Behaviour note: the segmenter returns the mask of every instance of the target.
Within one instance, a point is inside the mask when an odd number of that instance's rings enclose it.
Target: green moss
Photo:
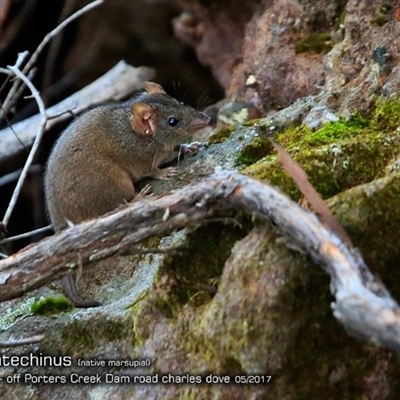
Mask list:
[[[385,174],[384,170],[389,160],[400,154],[400,138],[398,134],[398,129],[400,125],[400,101],[398,97],[391,99],[379,99],[376,103],[376,108],[368,119],[356,112],[347,120],[341,118],[339,121],[327,124],[315,132],[303,125],[291,128],[280,134],[276,138],[290,153],[293,157],[304,169],[309,177],[310,181],[324,198],[328,198],[342,191],[359,184],[366,183]],[[283,169],[277,160],[276,154],[271,153],[243,170],[244,173],[248,173],[261,179],[265,179],[279,187],[295,199],[302,197],[294,182]]]
[[[55,297],[50,297],[42,298],[38,301],[34,302],[31,306],[31,310],[34,315],[44,315],[48,316],[54,314],[62,312],[70,311],[73,307],[69,300],[64,296],[59,296]]]
[[[336,196],[333,200],[332,208],[363,255],[367,264],[384,282],[389,291],[394,298],[400,299],[400,288],[397,283],[400,278],[400,271],[396,266],[400,255],[400,251],[397,241],[392,239],[397,238],[400,224],[400,213],[397,206],[400,201],[400,174],[398,172],[386,176],[376,184],[376,191],[372,185],[368,192],[356,187],[353,191]]]
[[[288,341],[289,345],[284,353],[282,369],[283,380],[296,388],[292,398],[298,400],[317,398],[323,398],[329,388],[335,387],[334,399],[348,399],[359,398],[364,392],[365,388],[360,383],[366,375],[373,372],[376,365],[376,358],[367,353],[365,344],[348,336],[346,332],[333,317],[330,305],[332,297],[328,290],[329,284],[329,278],[322,269],[316,267],[304,256],[302,262],[287,270],[285,290],[280,293],[280,302],[287,305],[290,310],[290,316],[294,323],[284,328],[291,337]],[[311,375],[319,379],[306,379]],[[294,259],[300,257],[294,254]]]
[[[160,302],[159,306],[164,307],[169,306],[174,314],[181,306],[188,303],[196,307],[206,303],[211,299],[214,293],[212,289],[218,281],[226,260],[229,256],[234,243],[244,235],[246,230],[239,226],[235,225],[226,225],[217,223],[199,227],[187,233],[187,238],[179,254],[167,260],[160,272],[159,279],[165,279],[165,272],[173,283],[169,291],[159,298]],[[241,217],[236,214],[235,218],[239,219]],[[244,219],[242,225],[248,223]]]
[[[254,141],[246,145],[241,151],[238,156],[236,161],[237,165],[247,166],[252,164],[265,156],[270,154],[274,152],[274,148],[269,140],[265,139],[256,138]]]
[[[210,301],[216,292],[221,272],[235,242],[246,234],[247,229],[242,227],[252,223],[247,219],[235,215],[236,220],[241,218],[241,225],[226,225],[219,223],[214,223],[199,227],[188,232],[184,241],[180,247],[180,252],[165,258],[156,278],[154,287],[148,294],[144,300],[134,305],[134,333],[136,342],[142,342],[151,335],[149,328],[155,319],[165,318],[172,321],[179,316],[183,306],[200,307]]]
[[[296,54],[302,53],[325,54],[329,52],[334,46],[334,42],[331,37],[328,33],[319,33],[315,32],[295,42],[294,49]]]
[[[400,153],[400,138],[397,134],[389,136],[382,134],[371,132],[353,138],[340,140],[339,144],[330,144],[322,146],[304,146],[304,141],[290,151],[294,159],[303,167],[311,182],[322,197],[327,198],[356,185],[368,182],[384,174],[384,169],[389,159]],[[263,160],[244,169],[243,172],[266,180],[279,187],[294,199],[299,199],[301,196],[294,182],[283,169],[275,156],[270,159]]]
[[[65,326],[61,332],[61,337],[64,343],[64,345],[68,350],[70,354],[86,354],[95,348],[96,344],[94,338],[97,337],[101,337],[101,331],[95,329],[94,326],[86,324],[82,321],[76,320],[71,320],[67,326]]]
[[[248,127],[250,126],[254,126],[254,125],[259,123],[262,119],[260,118],[255,118],[250,120],[249,120],[243,123],[242,126]]]
[[[221,129],[214,134],[208,139],[208,143],[210,144],[221,143],[228,139],[234,130],[235,130],[234,127],[228,127],[230,128]]]
[[[35,301],[34,298],[30,298],[20,303],[17,307],[9,308],[0,314],[0,330],[3,331],[9,328],[18,321],[28,316],[32,315],[32,305]]]
[[[390,99],[378,99],[376,103],[376,108],[372,114],[370,127],[375,130],[387,132],[395,130],[400,129],[400,100],[399,95]]]
[[[302,137],[299,138],[299,142],[298,144],[307,146],[308,145],[313,147],[323,145],[335,143],[340,140],[352,138],[360,134],[368,125],[368,121],[358,113],[356,113],[347,120],[341,118],[339,121],[325,124],[322,128],[314,132],[303,126]]]
[[[132,337],[132,323],[131,316],[128,312],[128,314],[119,318],[115,316],[109,319],[104,317],[100,318],[94,316],[90,321],[77,317],[69,320],[67,325],[59,327],[59,331],[66,353],[74,357],[82,357],[88,354],[94,349],[100,346],[105,346],[110,343],[114,343],[124,341],[128,338]]]

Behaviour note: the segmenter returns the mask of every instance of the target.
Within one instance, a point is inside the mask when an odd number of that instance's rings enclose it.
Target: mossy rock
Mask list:
[[[73,307],[69,300],[64,296],[57,296],[55,297],[49,297],[43,298],[31,304],[31,310],[34,315],[45,315],[47,316],[60,313],[61,312],[66,312],[72,310]]]
[[[306,172],[310,181],[319,193],[326,199],[354,186],[362,184],[385,175],[388,162],[400,156],[400,136],[398,130],[400,126],[400,102],[398,98],[386,100],[378,100],[374,111],[369,118],[364,117],[357,113],[353,114],[348,120],[340,119],[339,121],[327,124],[315,132],[303,125],[291,128],[276,136],[276,140],[281,143]],[[272,184],[277,186],[297,201],[301,196],[294,182],[283,169],[277,159],[276,153],[272,153],[262,157],[254,156],[252,166],[247,162],[242,172],[252,175],[260,179],[267,180]],[[248,153],[245,148],[237,157],[238,161],[242,160]],[[257,147],[260,139],[256,138],[250,146]]]
[[[211,144],[221,143],[228,139],[234,131],[234,128],[232,127],[228,127],[230,128],[224,128],[219,130],[215,133],[208,139],[208,143]]]
[[[334,42],[331,37],[329,33],[319,33],[315,32],[297,41],[294,46],[295,52],[297,54],[302,53],[325,54],[329,52],[333,47],[335,43]]]

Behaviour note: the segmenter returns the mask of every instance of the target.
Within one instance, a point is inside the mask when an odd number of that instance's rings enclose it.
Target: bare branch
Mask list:
[[[352,246],[351,240],[345,230],[337,220],[319,194],[311,184],[305,171],[290,155],[284,148],[275,141],[271,140],[272,144],[278,152],[279,160],[284,168],[291,177],[314,210],[318,216],[322,223],[337,233],[341,238],[345,242],[350,246]]]
[[[21,173],[9,204],[2,222],[6,226],[7,226],[13,210],[18,199],[21,190],[29,169],[33,161],[40,144],[42,138],[44,134],[47,121],[47,117],[44,104],[41,98],[39,93],[31,81],[15,66],[7,66],[19,79],[21,79],[29,89],[34,97],[38,105],[41,117],[41,121],[31,150],[24,166]]]
[[[10,75],[11,73],[10,71],[4,68],[0,68],[0,73],[7,74],[5,75]]]
[[[4,342],[5,341],[0,341],[0,348],[6,348],[17,347],[25,345],[34,344],[39,342],[43,340],[45,336],[46,335],[38,335],[29,338],[17,340],[8,341]]]
[[[18,88],[18,83],[16,80],[8,93],[5,100],[1,103],[1,108],[0,119],[4,117],[8,112],[8,110],[12,108],[8,107],[7,104],[14,96]],[[23,52],[19,53],[16,62],[14,66],[18,68],[21,66],[21,65],[25,60],[29,54],[28,50]],[[2,68],[1,72],[5,74],[10,75],[10,70],[5,68],[4,73]],[[9,82],[8,81],[7,79],[5,83]]]
[[[53,30],[46,35],[33,54],[21,72],[25,75],[29,75],[29,72],[36,62],[38,56],[51,39],[55,36],[70,23],[85,13],[98,6],[104,2],[104,0],[95,0],[73,14],[65,20]],[[20,82],[16,81],[15,82],[3,103],[2,112],[1,118],[8,113],[10,109],[14,106],[16,99],[15,93],[21,92],[20,87]],[[19,65],[15,64],[18,68]],[[23,83],[27,82],[22,81]]]
[[[18,179],[22,171],[22,168],[1,177],[0,178],[0,187],[4,186]],[[33,174],[37,173],[41,171],[42,171],[42,166],[38,164],[37,164],[30,166],[28,173]]]
[[[2,102],[0,118],[3,118],[9,111],[13,106],[14,105],[16,100],[16,96],[15,95],[18,90],[19,86],[19,81],[15,80],[13,85],[7,95],[4,101]],[[28,50],[23,52],[18,54],[17,60],[14,66],[18,68],[19,68],[29,54]]]
[[[47,109],[47,112],[49,120],[46,126],[46,131],[60,122],[70,118],[71,113],[66,113],[70,110],[74,109],[74,114],[78,114],[90,106],[110,100],[118,100],[125,97],[141,86],[142,81],[151,80],[154,75],[154,70],[144,67],[133,68],[122,61],[101,77],[86,87],[57,104]],[[0,130],[0,163],[4,162],[23,151],[31,146],[41,123],[41,115],[39,114],[17,123],[10,127]],[[52,118],[56,115],[60,116],[57,118]],[[20,140],[25,145],[21,146]]]
[[[25,233],[14,236],[1,240],[0,241],[0,245],[3,244],[19,240],[33,236],[37,234],[49,231],[52,229],[52,225],[47,225],[49,226],[42,227]]]
[[[376,341],[400,353],[400,308],[384,286],[371,274],[358,251],[346,243],[331,230],[325,227],[313,213],[301,207],[279,191],[253,178],[231,171],[220,170],[198,182],[158,198],[148,198],[125,206],[98,219],[82,223],[28,247],[0,262],[0,301],[17,297],[66,274],[77,267],[76,252],[81,254],[83,263],[115,254],[124,253],[132,246],[152,236],[164,234],[169,231],[182,228],[195,222],[200,223],[211,218],[231,215],[232,211],[240,210],[272,223],[293,243],[311,255],[316,262],[322,265],[331,277],[331,290],[335,297],[332,307],[335,316],[349,332],[363,338]]]

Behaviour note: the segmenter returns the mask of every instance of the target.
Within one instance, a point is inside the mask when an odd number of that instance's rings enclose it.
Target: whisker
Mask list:
[[[150,148],[151,145],[155,143],[155,139],[154,139],[151,141],[150,142],[147,147],[147,149]]]

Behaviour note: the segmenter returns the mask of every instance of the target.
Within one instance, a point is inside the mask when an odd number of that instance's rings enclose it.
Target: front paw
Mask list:
[[[132,200],[132,202],[143,200],[144,198],[153,196],[152,189],[151,185],[147,184],[141,190]]]
[[[166,167],[168,168],[160,169],[159,169],[155,172],[154,177],[158,179],[164,180],[168,180],[172,177],[178,174],[178,169],[174,167]]]
[[[197,153],[203,145],[203,143],[198,141],[187,144],[181,144],[180,147],[179,151],[181,154],[188,155],[193,155]]]

